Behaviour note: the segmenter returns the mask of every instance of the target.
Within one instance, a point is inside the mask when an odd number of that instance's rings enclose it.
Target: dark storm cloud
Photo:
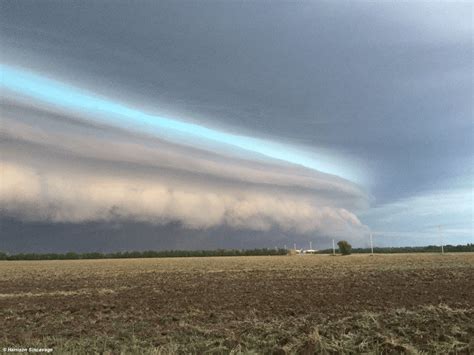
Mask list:
[[[130,102],[149,111],[193,121],[233,132],[266,137],[316,152],[322,149],[352,159],[370,178],[365,183],[380,209],[363,212],[364,222],[382,231],[380,211],[393,214],[393,207],[410,209],[414,202],[421,212],[420,201],[430,201],[430,196],[446,190],[472,192],[473,140],[472,99],[472,6],[469,2],[443,3],[375,3],[281,2],[143,2],[132,7],[128,2],[97,2],[85,4],[66,2],[18,2],[2,1],[1,25],[2,61],[39,72],[78,86],[95,88],[97,92]],[[296,182],[264,165],[262,180],[276,179],[304,192],[308,183]],[[454,218],[464,231],[473,231],[466,208],[473,199],[462,202],[461,217]],[[89,158],[111,160],[101,149],[91,148]],[[415,212],[399,221],[397,226],[415,224]],[[120,144],[132,144],[135,138],[128,136]],[[392,223],[389,227],[393,233],[403,230]],[[222,169],[218,175],[233,174],[231,170]],[[97,137],[106,139],[111,133],[102,132]],[[149,160],[145,164],[158,154],[148,151]],[[58,127],[50,121],[47,129]],[[312,195],[319,189],[312,185]],[[62,138],[52,142],[65,142]],[[189,175],[176,173],[180,177]]]
[[[318,232],[322,237],[344,232],[359,240],[366,229],[350,210],[366,208],[368,200],[366,193],[353,183],[335,176],[280,162],[247,160],[220,152],[210,152],[141,134],[133,133],[112,127],[96,125],[59,111],[54,112],[21,103],[5,101],[3,106],[2,149],[2,183],[0,187],[3,214],[27,221],[49,221],[53,223],[128,222],[141,222],[161,226],[176,222],[188,229],[214,229],[224,226],[235,229],[265,232],[275,229],[301,235]]]
[[[273,7],[266,3],[204,3],[176,2],[142,3],[131,11],[127,3],[66,4],[62,3],[26,3],[3,2],[2,35],[6,60],[36,68],[76,81],[89,81],[106,91],[122,88],[116,95],[131,95],[142,103],[192,119],[207,121],[233,129],[256,132],[312,147],[328,147],[369,161],[369,166],[377,177],[399,181],[390,191],[375,182],[378,198],[411,193],[419,188],[411,181],[416,178],[421,183],[430,183],[430,178],[451,163],[452,156],[471,156],[472,32],[470,17],[471,4],[376,4],[280,3]],[[395,176],[400,168],[409,165],[402,176]]]

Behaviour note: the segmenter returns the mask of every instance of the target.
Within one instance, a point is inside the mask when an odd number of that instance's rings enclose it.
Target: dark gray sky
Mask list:
[[[1,60],[4,72],[2,90],[3,184],[2,235],[5,250],[31,250],[41,242],[44,250],[66,249],[72,234],[78,239],[83,234],[125,238],[133,249],[173,247],[175,234],[179,247],[195,247],[197,237],[212,248],[215,234],[230,236],[219,243],[232,247],[250,238],[258,244],[271,246],[312,239],[324,248],[332,237],[345,237],[362,246],[371,230],[380,244],[425,244],[438,242],[437,227],[441,223],[445,240],[452,243],[473,242],[473,45],[473,5],[469,2],[376,3],[164,1],[123,2],[1,1]],[[12,87],[7,71],[11,68],[62,84],[156,117],[165,117],[231,135],[228,146],[208,141],[208,137],[141,129],[114,118],[101,119],[110,112],[85,112],[58,101],[54,102]],[[97,239],[87,237],[86,250],[104,245]],[[144,234],[143,245],[135,240]]]

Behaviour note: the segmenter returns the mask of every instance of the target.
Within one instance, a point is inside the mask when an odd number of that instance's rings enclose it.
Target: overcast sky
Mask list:
[[[357,246],[365,246],[372,231],[377,245],[423,245],[440,243],[439,225],[443,242],[455,244],[473,241],[473,4],[469,2],[343,2],[191,1],[128,2],[0,1],[1,64],[1,150],[2,172],[0,184],[1,217],[0,248],[9,252],[241,247],[307,246],[310,239],[317,248],[329,247],[332,239],[346,239]]]

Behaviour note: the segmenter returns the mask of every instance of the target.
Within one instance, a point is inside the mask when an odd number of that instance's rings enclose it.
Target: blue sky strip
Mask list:
[[[88,114],[94,117],[97,121],[136,131],[151,133],[165,139],[192,139],[222,144],[290,163],[295,164],[326,173],[335,175],[358,182],[359,178],[342,165],[335,162],[330,162],[331,158],[323,157],[319,160],[309,157],[310,153],[290,146],[252,137],[228,133],[196,124],[146,113],[125,104],[106,99],[80,89],[41,76],[22,69],[3,64],[0,64],[1,86],[5,89],[59,107]]]

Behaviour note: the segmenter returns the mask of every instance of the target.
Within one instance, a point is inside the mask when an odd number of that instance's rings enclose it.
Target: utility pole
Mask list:
[[[372,257],[374,255],[373,248],[373,242],[372,231],[370,234],[370,239],[371,253]]]
[[[444,244],[442,234],[442,227],[440,224],[438,227],[440,240],[441,242],[441,251],[444,256]]]
[[[332,242],[333,250],[333,256],[335,256],[335,241],[333,238]]]

